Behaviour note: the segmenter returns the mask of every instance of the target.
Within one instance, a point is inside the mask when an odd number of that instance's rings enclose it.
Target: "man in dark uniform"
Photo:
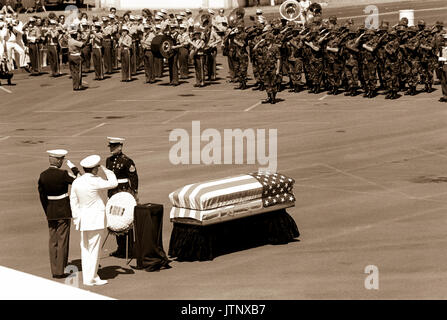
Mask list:
[[[125,155],[122,150],[125,139],[122,138],[108,137],[110,151],[112,155],[106,159],[106,168],[114,172],[118,180],[118,185],[116,188],[108,190],[108,198],[119,192],[128,192],[134,195],[138,203],[138,175],[134,161]],[[118,247],[116,251],[110,254],[113,256],[124,259],[126,250],[126,235],[116,235],[116,238]],[[129,241],[129,252],[132,252],[131,247],[132,241]],[[130,230],[129,235],[132,239],[132,230]]]
[[[68,194],[68,186],[72,183],[80,171],[67,159],[67,164],[71,169],[73,174],[61,169],[63,163],[67,152],[66,150],[48,150],[50,167],[41,173],[38,183],[38,189],[41,203],[48,221],[49,231],[49,244],[50,264],[53,278],[63,278],[67,276],[64,272],[68,262],[70,227],[70,220],[72,217],[69,197]]]

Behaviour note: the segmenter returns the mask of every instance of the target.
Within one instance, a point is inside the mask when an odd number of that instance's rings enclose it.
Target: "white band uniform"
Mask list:
[[[65,198],[69,196],[68,193],[63,194],[58,196],[47,196],[48,200],[60,200]]]

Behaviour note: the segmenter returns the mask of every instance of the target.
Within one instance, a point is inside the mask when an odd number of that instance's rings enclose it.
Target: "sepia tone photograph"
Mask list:
[[[177,316],[204,316],[210,318],[262,315],[269,310],[268,300],[447,300],[446,244],[447,171],[443,164],[447,159],[447,7],[445,0],[187,0],[0,0],[0,168],[0,300],[161,300],[181,302],[171,311]],[[211,301],[232,302],[216,306]]]

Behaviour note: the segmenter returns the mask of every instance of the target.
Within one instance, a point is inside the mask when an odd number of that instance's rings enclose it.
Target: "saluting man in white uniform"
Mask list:
[[[101,241],[104,231],[107,226],[106,220],[105,205],[100,195],[100,191],[118,187],[118,182],[116,176],[112,171],[99,164],[101,159],[99,155],[92,155],[82,160],[79,164],[84,168],[85,174],[74,181],[72,185],[70,198],[73,220],[77,230],[81,230],[81,252],[83,279],[83,284],[89,286],[106,284],[108,280],[101,280],[97,274],[99,263],[99,257]],[[98,176],[99,166],[103,170],[107,178],[107,181]]]

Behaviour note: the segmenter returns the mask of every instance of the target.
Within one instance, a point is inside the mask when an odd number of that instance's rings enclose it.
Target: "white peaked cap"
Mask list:
[[[46,152],[50,155],[48,156],[59,158],[66,156],[68,153],[68,151],[63,149],[58,149],[54,150],[49,150]]]
[[[84,168],[93,168],[97,166],[100,162],[101,159],[99,155],[91,155],[81,160],[80,165]]]

